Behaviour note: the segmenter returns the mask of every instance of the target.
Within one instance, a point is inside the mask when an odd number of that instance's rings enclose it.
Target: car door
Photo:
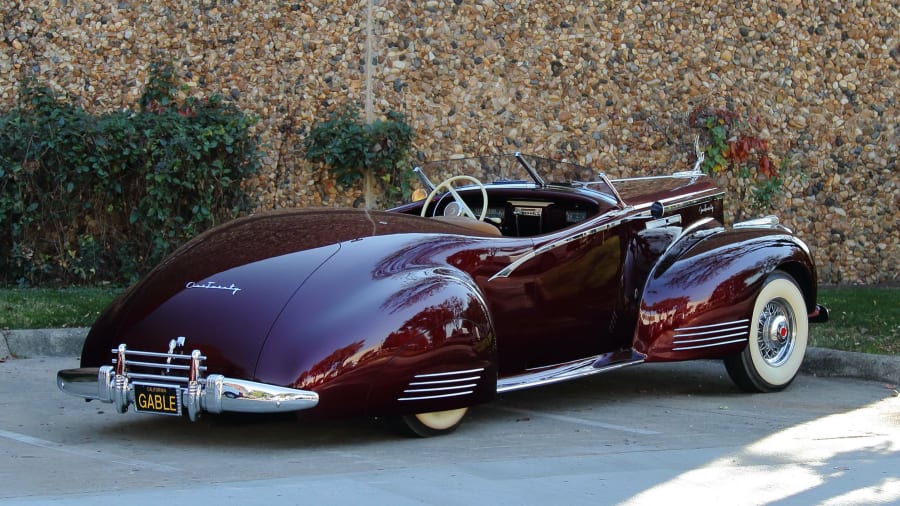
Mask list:
[[[624,256],[623,228],[608,218],[583,224],[551,234],[533,237],[534,245],[531,252],[515,260],[506,270],[491,278],[483,287],[491,306],[496,333],[501,376],[574,360],[623,348],[617,320],[622,297],[622,260]]]

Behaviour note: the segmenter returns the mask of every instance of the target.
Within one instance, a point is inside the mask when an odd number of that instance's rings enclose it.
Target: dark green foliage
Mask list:
[[[138,109],[92,115],[56,96],[51,90],[32,81],[23,86],[17,107],[0,115],[0,283],[13,284],[129,282],[149,269],[177,245],[214,224],[251,210],[254,202],[242,187],[242,181],[259,170],[257,139],[249,132],[254,120],[218,98],[175,100],[176,87],[170,66],[156,65]]]
[[[409,152],[415,131],[407,124],[403,115],[394,111],[389,111],[384,119],[380,119],[368,124],[363,123],[355,106],[346,105],[333,113],[328,120],[314,125],[304,143],[306,160],[324,164],[332,170],[338,183],[348,186],[363,178],[366,171],[371,171],[374,177],[381,180],[388,189],[389,197],[394,197],[393,193],[409,191],[409,181],[401,177],[402,172],[409,172],[409,168],[400,166]]]

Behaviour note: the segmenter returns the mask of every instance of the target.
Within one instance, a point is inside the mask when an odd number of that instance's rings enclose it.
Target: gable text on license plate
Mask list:
[[[161,385],[134,383],[135,407],[138,412],[173,415],[177,416],[181,414],[180,392],[178,386],[168,385]]]

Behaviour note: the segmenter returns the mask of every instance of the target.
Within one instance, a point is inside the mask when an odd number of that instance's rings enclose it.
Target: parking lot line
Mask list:
[[[534,411],[508,407],[494,406],[490,406],[490,408],[524,415],[534,418],[548,418],[569,423],[584,425],[635,434],[648,435],[655,435],[661,433],[656,431],[612,424],[581,418],[564,415],[553,414],[545,411]]]
[[[0,430],[0,438],[6,439],[29,445],[66,453],[114,464],[123,465],[133,468],[140,468],[148,470],[167,473],[180,471],[180,469],[171,466],[139,460],[120,457],[97,452],[96,449],[85,451],[62,444],[10,431]]]

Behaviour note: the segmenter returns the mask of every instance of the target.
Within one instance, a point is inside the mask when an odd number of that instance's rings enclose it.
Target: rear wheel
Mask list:
[[[770,392],[784,389],[794,380],[805,354],[808,337],[808,324],[803,295],[794,278],[784,273],[776,273],[769,276],[756,299],[753,311],[748,345],[742,352],[725,359],[726,368],[733,381],[743,390],[751,392]]]
[[[423,437],[428,437],[446,434],[453,431],[459,426],[468,410],[467,407],[457,409],[425,413],[402,415],[392,420],[392,425],[402,433],[412,436]]]

